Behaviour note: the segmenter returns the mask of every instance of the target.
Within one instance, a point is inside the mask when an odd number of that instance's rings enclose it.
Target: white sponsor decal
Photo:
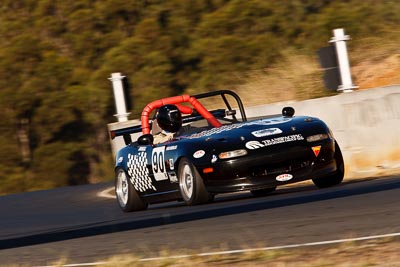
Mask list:
[[[166,148],[166,151],[175,150],[177,149],[177,145],[172,145],[174,146],[170,146]]]
[[[170,159],[169,160],[169,164],[170,170],[174,170],[174,162],[172,158]]]
[[[146,147],[142,146],[144,147],[140,147],[139,146],[138,151],[144,152],[142,151],[146,151]]]
[[[193,154],[194,159],[195,158],[200,158],[204,156],[205,155],[205,151],[203,150],[199,150],[197,151]]]
[[[160,146],[162,147],[157,147],[153,149],[152,154],[152,160],[151,158],[152,164],[152,168],[155,180],[158,181],[169,179],[168,178],[166,171],[165,160],[165,146]]]
[[[296,135],[292,135],[280,137],[275,138],[262,141],[262,143],[266,146],[274,145],[284,143],[296,141],[300,141],[305,139],[304,138],[301,134],[294,134]]]
[[[298,141],[304,140],[304,137],[300,134],[294,134],[296,135],[291,135],[287,136],[279,137],[271,139],[264,140],[260,142],[258,141],[250,141],[246,143],[245,147],[252,150],[262,148],[268,146],[284,143]]]
[[[170,181],[171,182],[175,183],[178,182],[178,179],[175,172],[169,172],[168,174]]]
[[[258,141],[251,141],[247,142],[245,146],[249,149],[252,150],[264,147],[264,145]]]
[[[123,161],[123,157],[122,156],[118,158],[117,162],[120,163]]]
[[[291,120],[291,118],[281,117],[277,117],[275,118],[271,118],[259,120],[254,121],[246,123],[248,125],[272,125],[279,124],[287,122]]]
[[[252,136],[253,135],[256,137],[262,137],[274,135],[283,133],[282,132],[282,130],[278,128],[267,128],[269,129],[264,129],[252,132]]]
[[[277,181],[281,181],[282,182],[291,180],[293,177],[291,174],[280,174],[282,175],[278,175],[276,178]]]

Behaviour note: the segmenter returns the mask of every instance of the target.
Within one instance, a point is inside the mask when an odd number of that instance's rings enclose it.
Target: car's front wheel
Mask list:
[[[188,205],[193,205],[200,204],[208,202],[213,199],[213,195],[207,192],[202,178],[197,170],[189,160],[185,158],[183,158],[180,160],[178,172],[179,186],[180,192],[182,196],[183,201]]]
[[[115,192],[118,203],[121,209],[125,212],[144,210],[147,208],[148,204],[142,200],[137,191],[136,191],[131,183],[127,174],[121,167],[116,170],[115,187]]]
[[[334,157],[336,162],[337,168],[337,170],[332,174],[328,175],[328,176],[315,179],[313,179],[313,183],[318,187],[321,188],[325,188],[340,184],[343,181],[344,175],[345,170],[343,157],[339,146],[336,141],[335,146],[335,152]]]

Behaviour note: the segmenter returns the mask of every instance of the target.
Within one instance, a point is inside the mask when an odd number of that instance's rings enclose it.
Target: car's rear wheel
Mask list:
[[[118,203],[121,209],[125,212],[144,210],[147,208],[148,204],[142,200],[138,193],[134,188],[129,180],[129,176],[123,169],[119,168],[116,170],[115,187],[115,192]]]
[[[315,179],[313,179],[314,184],[318,187],[321,188],[325,188],[337,185],[341,183],[343,181],[344,175],[345,170],[343,157],[339,146],[336,141],[335,148],[335,153],[334,157],[336,162],[337,168],[337,169],[334,173],[327,176]]]
[[[276,190],[276,186],[274,187],[266,188],[262,189],[252,190],[250,191],[252,195],[256,197],[260,197],[265,196],[275,191]]]
[[[197,170],[189,160],[183,157],[180,161],[178,170],[179,188],[184,202],[188,205],[193,205],[205,203],[210,201],[213,199],[213,195],[207,192],[206,188],[205,188],[203,180]]]

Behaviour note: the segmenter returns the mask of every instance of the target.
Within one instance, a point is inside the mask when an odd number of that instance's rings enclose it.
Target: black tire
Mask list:
[[[334,157],[336,162],[337,168],[337,169],[334,173],[327,176],[315,179],[313,179],[314,184],[319,188],[325,188],[334,186],[339,184],[343,181],[344,175],[345,170],[343,157],[339,146],[336,141],[335,148],[335,153]]]
[[[258,197],[262,197],[267,195],[275,191],[276,190],[276,186],[274,187],[266,188],[262,189],[252,190],[250,191],[253,196]]]
[[[121,209],[125,212],[138,211],[147,209],[148,204],[142,200],[138,193],[134,188],[130,181],[128,174],[121,168],[116,169],[115,188],[115,192],[118,203]]]
[[[188,205],[194,205],[206,203],[212,201],[213,195],[207,192],[202,178],[197,170],[189,160],[183,157],[180,161],[178,170],[179,188],[183,201]]]

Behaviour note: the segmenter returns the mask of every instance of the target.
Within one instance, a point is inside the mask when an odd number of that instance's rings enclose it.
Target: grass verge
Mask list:
[[[253,250],[242,253],[221,254],[213,255],[205,255],[190,253],[183,253],[184,256],[178,256],[167,251],[160,252],[159,258],[147,259],[142,259],[134,255],[116,255],[108,259],[100,261],[97,263],[89,266],[99,266],[112,267],[116,266],[123,267],[181,267],[192,266],[201,267],[205,266],[230,267],[268,266],[275,267],[304,267],[355,266],[359,267],[372,266],[400,266],[400,243],[398,237],[389,237],[365,241],[351,242],[347,242],[334,245],[327,245],[287,249],[259,250]],[[67,266],[65,259],[53,264],[53,266]]]

